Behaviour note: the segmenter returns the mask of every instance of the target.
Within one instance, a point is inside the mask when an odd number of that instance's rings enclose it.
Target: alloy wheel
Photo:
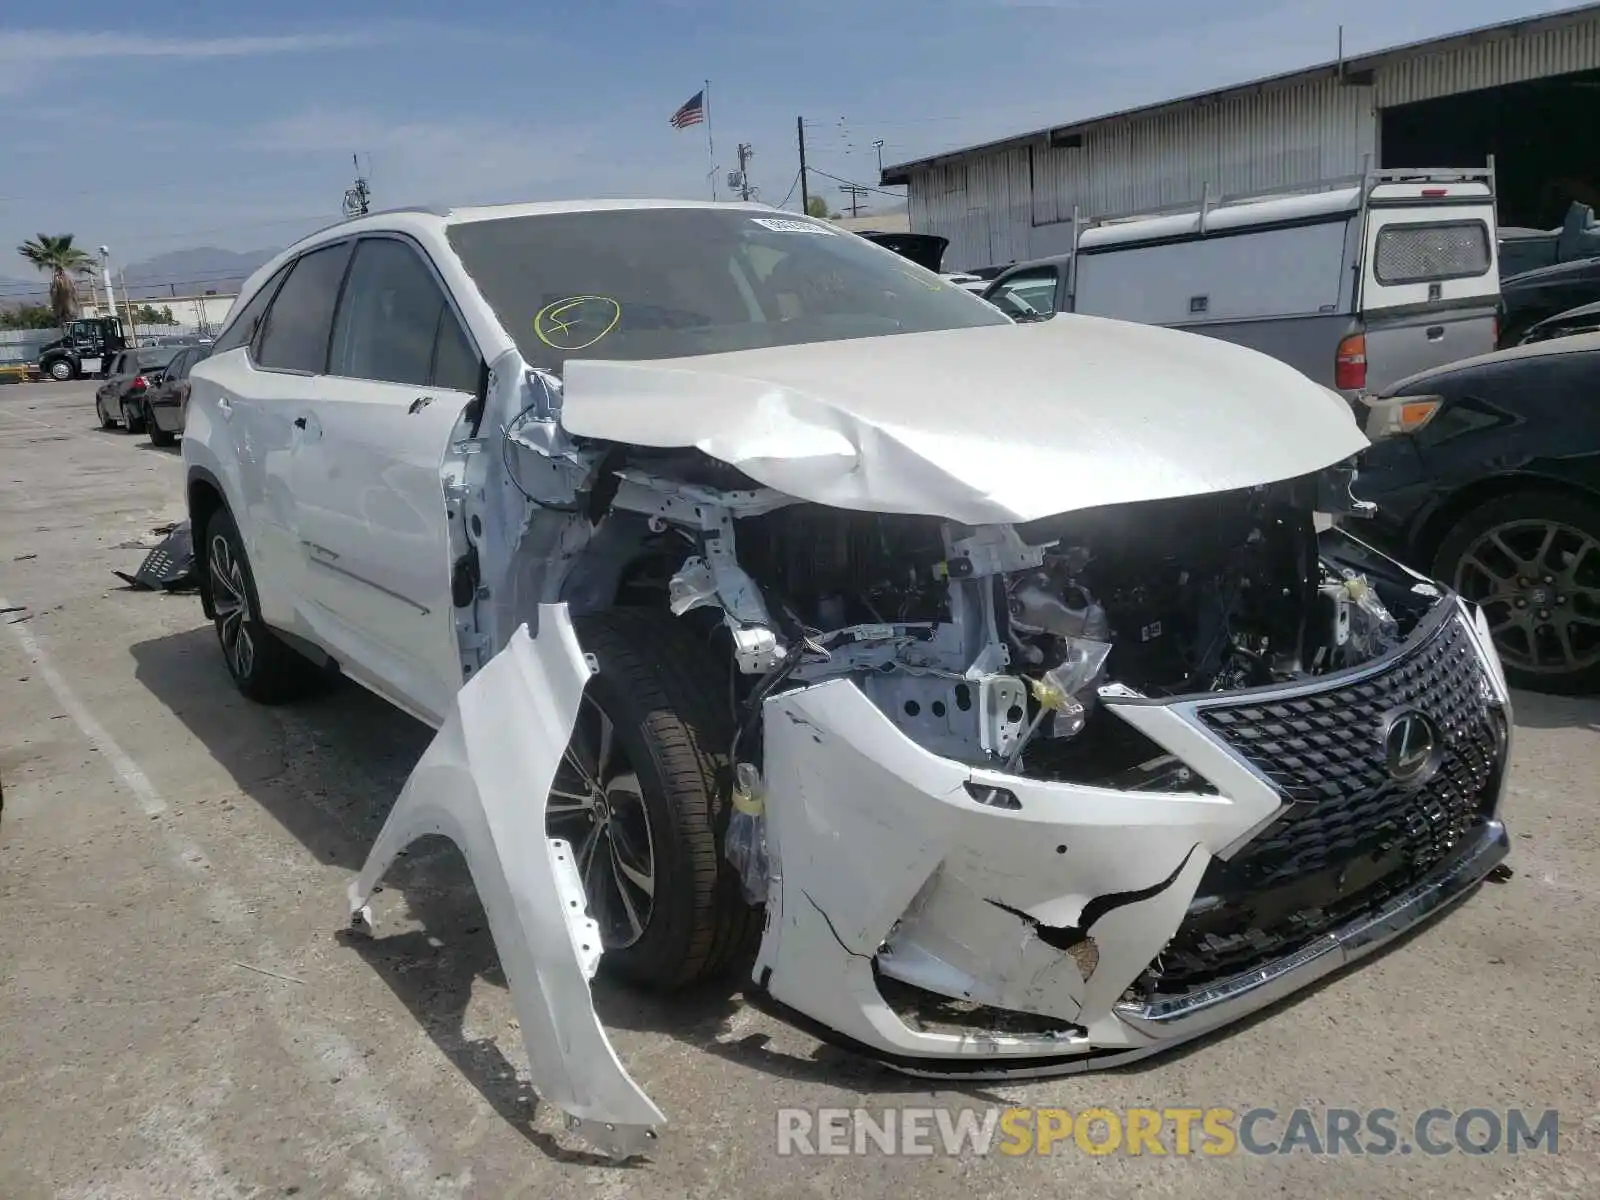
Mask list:
[[[247,679],[255,664],[255,644],[251,633],[248,595],[241,564],[235,556],[227,538],[219,534],[212,538],[209,556],[209,566],[213,603],[219,636],[225,656],[236,678]]]
[[[1483,608],[1499,652],[1507,664],[1538,675],[1576,673],[1600,664],[1600,539],[1560,520],[1513,520],[1493,527],[1471,544],[1456,565],[1455,588],[1463,597]]]
[[[600,927],[603,945],[608,949],[622,949],[640,941],[653,914],[656,879],[655,848],[639,776],[618,740],[612,720],[587,695],[547,801],[547,829],[551,836],[565,838],[573,847],[591,915]]]

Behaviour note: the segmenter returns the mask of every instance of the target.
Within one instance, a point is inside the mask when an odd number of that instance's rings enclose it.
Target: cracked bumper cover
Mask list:
[[[1178,994],[1134,997],[1129,990],[1180,930],[1212,861],[1231,858],[1286,811],[1282,794],[1253,765],[1205,727],[1189,704],[1109,701],[1107,705],[1214,785],[1217,795],[1117,791],[1002,775],[933,756],[908,739],[851,683],[838,679],[770,699],[765,711],[768,838],[777,866],[756,976],[774,998],[856,1048],[913,1074],[993,1076],[1063,1073],[1137,1059],[1238,1020],[1377,948],[1469,892],[1507,853],[1507,836],[1497,817],[1507,743],[1502,740],[1478,818],[1437,865],[1277,956]],[[1455,653],[1490,706],[1506,713],[1505,685],[1482,622],[1448,599],[1426,632],[1361,673],[1377,677],[1448,626]],[[885,979],[986,1012],[946,1030],[908,1021],[886,999]],[[992,786],[1007,788],[1021,807],[996,809],[973,798]],[[1310,694],[1333,686],[1320,679],[1281,692]]]

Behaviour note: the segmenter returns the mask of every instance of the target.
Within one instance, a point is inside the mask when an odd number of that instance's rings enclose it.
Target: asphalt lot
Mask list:
[[[686,1195],[1007,1197],[1167,1195],[1595,1197],[1600,1189],[1600,702],[1519,696],[1513,786],[1507,808],[1515,873],[1385,954],[1245,1026],[1153,1063],[1104,1075],[960,1091],[928,1086],[863,1063],[744,1003],[735,984],[661,1003],[597,982],[595,998],[623,1061],[671,1121],[651,1160],[617,1167],[585,1153],[528,1091],[510,1001],[462,859],[444,842],[418,845],[379,898],[377,939],[345,936],[345,891],[428,732],[353,686],[293,708],[257,708],[234,694],[196,598],[129,592],[110,572],[136,568],[153,526],[181,518],[181,459],[141,438],[95,429],[91,384],[0,387],[0,608],[0,716],[0,1197]],[[778,1157],[775,1130],[779,1107],[900,1105],[1100,1107],[1389,1108],[1408,1120],[1430,1108],[1560,1109],[1559,1153],[1350,1156],[1086,1156],[1068,1141],[1049,1157]]]

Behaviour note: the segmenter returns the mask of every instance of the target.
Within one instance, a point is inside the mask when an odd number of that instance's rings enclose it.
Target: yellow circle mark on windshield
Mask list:
[[[621,305],[610,297],[594,295],[580,295],[557,300],[540,309],[534,319],[534,331],[541,341],[555,349],[568,352],[585,349],[600,341],[616,327],[621,317]]]

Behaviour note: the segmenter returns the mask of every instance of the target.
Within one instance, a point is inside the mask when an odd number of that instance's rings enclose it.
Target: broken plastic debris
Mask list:
[[[731,797],[733,808],[725,838],[725,853],[729,862],[738,872],[744,897],[751,904],[764,904],[768,896],[770,876],[767,848],[763,785],[758,771],[752,763],[740,762],[735,767],[735,781]]]

